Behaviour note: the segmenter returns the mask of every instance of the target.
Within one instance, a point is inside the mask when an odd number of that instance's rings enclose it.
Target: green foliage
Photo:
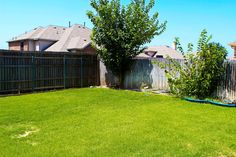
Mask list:
[[[91,0],[91,5],[96,13],[89,11],[87,14],[90,19],[94,25],[92,37],[93,44],[96,45],[98,53],[102,60],[105,64],[112,72],[112,73],[118,77],[120,81],[120,85],[124,84],[123,83],[123,78],[125,73],[131,65],[131,59],[139,54],[143,51],[143,45],[150,42],[152,38],[156,35],[160,35],[164,31],[166,27],[166,23],[160,23],[158,19],[158,12],[156,12],[150,17],[149,15],[151,10],[154,6],[155,2],[156,1],[152,0],[146,5],[145,0],[133,0],[128,6],[123,6],[120,4],[120,0]]]
[[[210,97],[216,88],[225,70],[224,64],[224,60],[226,59],[227,54],[227,50],[222,46],[218,43],[210,43],[212,36],[208,36],[206,30],[203,30],[198,41],[197,52],[193,54],[193,44],[189,44],[188,47],[187,53],[184,53],[183,49],[177,37],[175,40],[178,50],[184,54],[184,62],[182,65],[174,59],[169,58],[169,63],[170,69],[166,71],[166,76],[168,77],[168,81],[170,86],[171,92],[179,96],[193,96],[199,98],[203,98]]]

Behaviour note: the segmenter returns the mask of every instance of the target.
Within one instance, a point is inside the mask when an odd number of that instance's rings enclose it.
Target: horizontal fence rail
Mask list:
[[[63,88],[76,88],[92,86],[99,85],[99,64],[98,60],[96,56],[91,56],[79,55],[70,53],[30,52],[0,51],[0,94],[9,93],[16,93],[32,91],[39,90],[43,90]]]

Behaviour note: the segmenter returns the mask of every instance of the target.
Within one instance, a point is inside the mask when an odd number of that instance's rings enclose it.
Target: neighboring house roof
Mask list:
[[[32,30],[16,37],[9,41],[7,42],[12,42],[24,40],[43,40],[58,41],[64,32],[65,32],[66,28],[67,27],[55,26],[51,25],[47,27],[39,27]]]
[[[48,51],[62,51],[64,52],[70,50],[80,50],[85,48],[92,43],[91,42],[90,36],[92,32],[91,30],[81,25],[77,24],[71,27],[67,28],[63,35],[61,37],[57,42],[47,49],[45,50]]]
[[[140,54],[135,57],[137,58],[152,58],[152,57],[145,53],[140,53]]]
[[[167,58],[168,55],[170,58],[179,59],[184,59],[182,54],[180,53],[176,50],[168,46],[151,46],[149,47],[148,48],[144,50],[144,52],[138,55],[137,58],[161,58],[159,57]]]
[[[233,47],[236,47],[236,41],[229,44],[229,45]]]

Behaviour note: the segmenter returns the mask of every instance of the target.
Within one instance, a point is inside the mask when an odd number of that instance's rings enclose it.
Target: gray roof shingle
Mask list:
[[[158,56],[163,56],[163,58],[166,58],[168,56],[174,59],[183,59],[183,55],[174,49],[168,46],[152,46],[148,47],[148,48],[144,50],[144,52],[138,55],[137,58],[158,58]]]
[[[18,36],[9,41],[10,42],[25,40],[43,40],[58,41],[64,32],[65,32],[66,28],[67,27],[55,26],[51,25],[47,27],[39,27]]]
[[[91,41],[90,36],[92,32],[91,30],[81,25],[77,24],[71,27],[66,29],[66,30],[59,40],[60,41],[58,41],[46,50],[47,51],[61,51],[65,52],[66,51],[75,49],[76,50],[84,49],[86,47],[91,44]]]

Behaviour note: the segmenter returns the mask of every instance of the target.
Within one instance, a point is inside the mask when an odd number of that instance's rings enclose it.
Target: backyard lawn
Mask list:
[[[122,91],[107,89],[73,89],[54,92],[50,92],[18,96],[0,97],[0,157],[104,157],[108,156],[121,157],[139,157],[164,156],[168,157],[179,156],[208,156],[217,157],[236,156],[236,108],[227,108],[187,102],[178,98],[127,91]]]

